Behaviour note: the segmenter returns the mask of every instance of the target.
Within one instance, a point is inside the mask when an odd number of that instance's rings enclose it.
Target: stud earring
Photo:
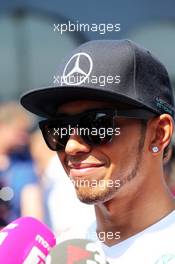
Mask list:
[[[152,148],[152,152],[155,153],[156,153],[160,150],[159,149],[157,146],[153,146]]]

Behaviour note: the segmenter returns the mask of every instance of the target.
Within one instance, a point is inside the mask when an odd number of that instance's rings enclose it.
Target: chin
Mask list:
[[[81,188],[76,190],[77,196],[81,202],[88,204],[94,204],[103,203],[109,200],[114,196],[114,192],[116,192],[116,190],[107,189],[107,188],[103,190],[99,190],[95,189],[92,190],[92,188],[87,189]]]

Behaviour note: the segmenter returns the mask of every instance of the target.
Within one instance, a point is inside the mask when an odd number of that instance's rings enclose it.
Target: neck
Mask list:
[[[104,243],[110,246],[118,243],[142,231],[146,228],[157,222],[164,217],[174,210],[175,206],[174,201],[163,181],[156,181],[156,178],[160,180],[160,175],[157,177],[154,176],[155,181],[152,181],[152,184],[148,186],[144,185],[136,193],[129,194],[128,190],[126,196],[121,195],[124,190],[119,191],[114,198],[102,204],[95,205],[96,216],[97,220],[97,232],[100,239],[100,234],[105,234],[105,239]],[[130,190],[133,186],[130,186],[129,190]]]

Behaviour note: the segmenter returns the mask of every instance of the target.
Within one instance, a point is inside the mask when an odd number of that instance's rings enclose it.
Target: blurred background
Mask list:
[[[175,87],[175,2],[171,0],[167,1],[159,0],[132,0],[111,0],[107,2],[103,0],[85,1],[75,0],[77,1],[59,0],[42,1],[24,0],[20,1],[0,0],[0,188],[0,216],[1,226],[21,215],[32,215],[42,220],[50,225],[57,234],[66,230],[70,230],[78,224],[77,219],[70,219],[70,211],[66,210],[64,194],[69,182],[57,159],[55,154],[44,148],[40,133],[36,129],[36,117],[25,112],[19,105],[19,97],[29,89],[53,84],[53,76],[56,72],[57,65],[64,55],[83,42],[95,39],[115,39],[128,38],[139,43],[152,51],[165,65],[169,73],[174,90]],[[120,30],[107,32],[93,31],[74,31],[61,33],[54,29],[54,25],[65,24],[69,22],[77,24],[120,24]],[[174,159],[175,153],[173,145],[167,162],[165,176],[171,190],[175,193],[175,184]],[[84,221],[89,215],[92,220],[94,216],[93,208],[80,205],[71,186],[69,186],[71,195],[66,203],[69,208],[73,206],[78,211],[83,209]],[[61,204],[54,205],[55,198]],[[55,169],[60,166],[59,172]]]

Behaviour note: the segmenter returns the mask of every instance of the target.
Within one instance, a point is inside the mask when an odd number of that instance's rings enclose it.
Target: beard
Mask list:
[[[142,161],[142,154],[144,145],[145,137],[145,127],[141,126],[141,131],[139,140],[136,147],[134,147],[134,151],[132,153],[132,158],[134,155],[134,161],[129,173],[128,171],[126,176],[125,173],[119,172],[118,175],[118,179],[120,182],[120,186],[118,187],[114,186],[110,187],[105,184],[103,189],[101,189],[98,183],[95,188],[90,186],[86,187],[75,187],[77,195],[80,201],[87,204],[92,204],[103,203],[112,199],[127,183],[132,181],[137,175],[140,169]],[[103,180],[107,182],[109,180]]]
[[[77,189],[76,192],[78,197],[81,202],[88,204],[96,204],[100,202],[103,203],[111,198],[112,198],[114,192],[116,192],[116,188],[115,190],[111,190],[111,188],[107,188],[107,186],[104,190],[98,189],[93,190],[91,186],[91,188],[85,189]]]

